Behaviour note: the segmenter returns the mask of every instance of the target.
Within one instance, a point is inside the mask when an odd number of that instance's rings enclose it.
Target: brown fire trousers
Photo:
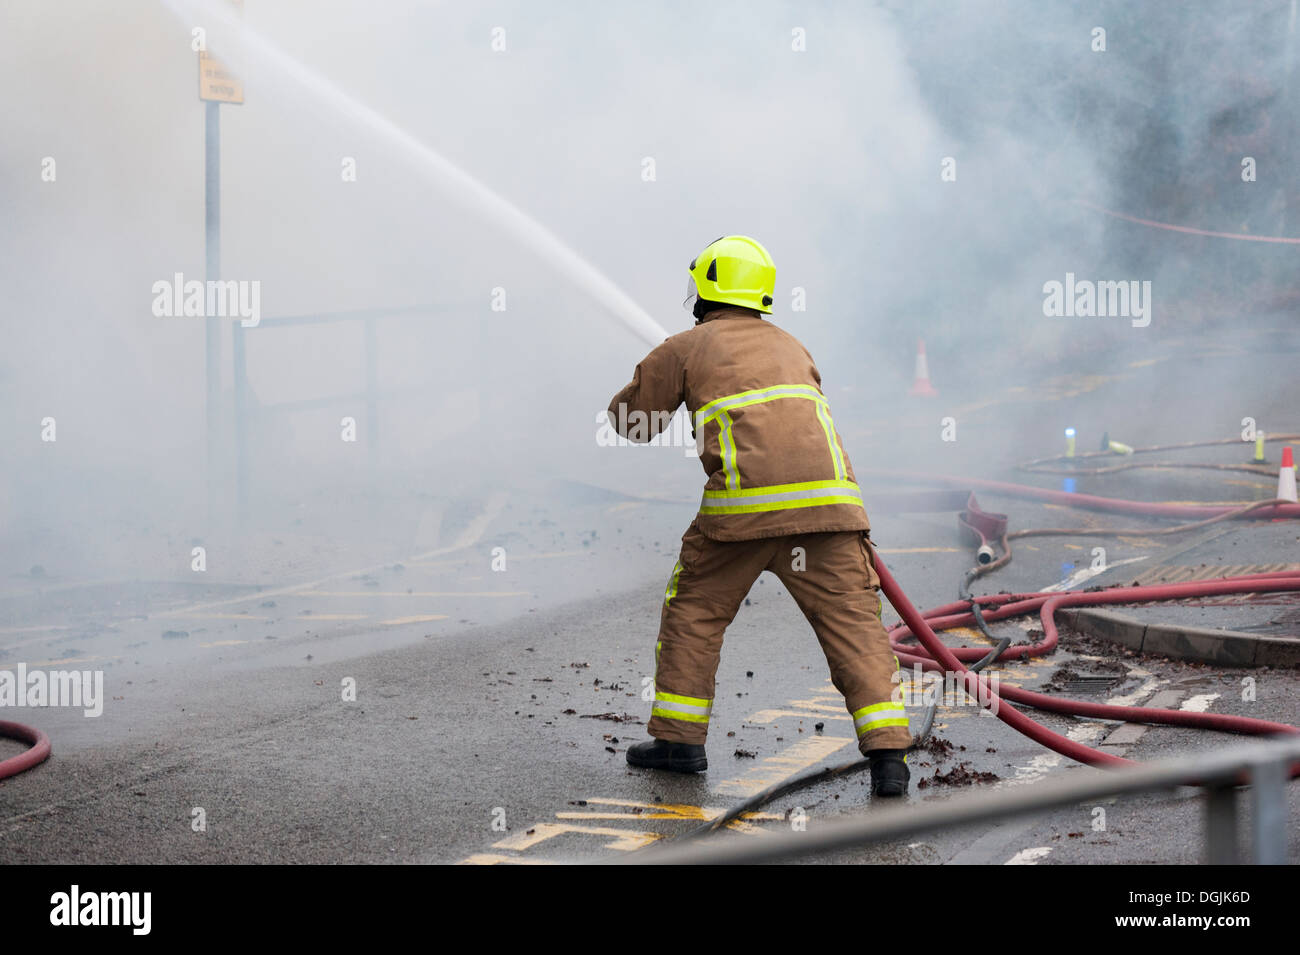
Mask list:
[[[855,728],[859,750],[905,749],[911,741],[897,674],[898,663],[880,619],[879,583],[866,531],[820,532],[733,542],[716,541],[703,535],[694,521],[682,539],[681,552],[666,589],[656,653],[655,700],[648,729],[651,736],[668,741],[704,744],[715,693],[715,679],[724,633],[755,580],[765,569],[775,574],[787,588],[814,629],[828,662],[833,684],[843,694]]]

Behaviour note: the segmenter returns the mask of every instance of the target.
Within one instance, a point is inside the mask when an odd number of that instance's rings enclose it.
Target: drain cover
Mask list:
[[[1083,692],[1092,692],[1108,690],[1121,682],[1121,677],[1114,674],[1095,674],[1079,673],[1064,682],[1064,686],[1068,691]]]

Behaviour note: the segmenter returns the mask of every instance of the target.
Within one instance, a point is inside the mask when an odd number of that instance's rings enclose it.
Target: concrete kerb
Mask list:
[[[1300,667],[1300,639],[1222,630],[1162,624],[1150,624],[1111,610],[1082,608],[1059,610],[1058,619],[1079,631],[1095,638],[1118,644],[1141,653],[1232,667]]]

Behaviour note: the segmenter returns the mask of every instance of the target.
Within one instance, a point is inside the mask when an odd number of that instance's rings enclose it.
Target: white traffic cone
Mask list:
[[[938,392],[932,386],[930,379],[924,341],[918,339],[918,349],[915,361],[914,382],[909,391],[910,396],[924,396],[928,397],[937,396]]]
[[[1292,447],[1284,447],[1282,453],[1282,459],[1279,471],[1277,492],[1276,497],[1283,500],[1300,503],[1297,498],[1296,474],[1293,461]]]

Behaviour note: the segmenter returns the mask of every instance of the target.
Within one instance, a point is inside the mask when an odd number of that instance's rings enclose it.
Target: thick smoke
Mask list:
[[[921,336],[939,362],[1010,347],[1053,360],[1099,339],[1122,348],[1127,322],[1062,323],[1043,316],[1043,284],[1073,272],[1084,278],[1153,281],[1158,304],[1152,335],[1174,335],[1249,311],[1294,307],[1294,247],[1177,235],[1107,216],[1092,207],[1213,231],[1286,236],[1300,233],[1288,160],[1294,144],[1294,4],[880,4],[381,4],[247,0],[245,27],[330,84],[320,88],[251,54],[243,61],[247,103],[222,107],[222,275],[260,283],[262,326],[246,330],[248,506],[235,520],[233,322],[224,323],[217,457],[207,459],[203,320],[153,314],[154,282],[203,278],[203,113],[191,36],[205,5],[14,0],[0,9],[0,74],[5,90],[0,199],[5,347],[0,355],[0,530],[6,575],[40,565],[68,574],[164,573],[192,538],[271,535],[287,527],[337,540],[383,542],[409,532],[377,502],[516,487],[543,478],[594,480],[596,415],[647,347],[591,288],[611,282],[671,333],[691,324],[679,303],[687,261],[718,234],[756,235],[778,262],[776,320],[808,343],[828,380],[896,394]],[[330,95],[340,89],[525,211],[592,265],[586,281],[557,268],[554,248],[540,248]],[[360,319],[276,328],[268,319],[419,305],[428,309],[375,319],[373,340]],[[374,447],[339,440],[343,416],[367,428],[367,361],[382,393]],[[1242,183],[1242,157],[1258,161],[1258,182]],[[43,419],[57,421],[57,442],[41,441]],[[1094,51],[1094,27],[1106,29],[1106,51]]]

